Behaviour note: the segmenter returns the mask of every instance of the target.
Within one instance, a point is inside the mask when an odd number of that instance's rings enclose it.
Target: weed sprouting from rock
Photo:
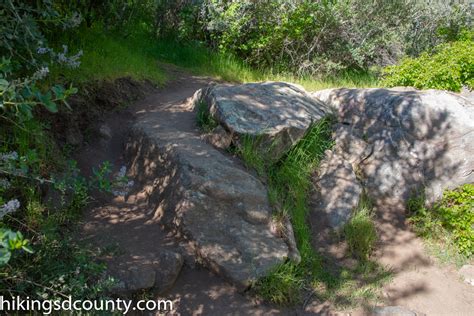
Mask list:
[[[215,118],[211,115],[207,106],[205,102],[199,102],[197,106],[197,123],[200,128],[205,132],[212,132],[218,125],[218,124]]]

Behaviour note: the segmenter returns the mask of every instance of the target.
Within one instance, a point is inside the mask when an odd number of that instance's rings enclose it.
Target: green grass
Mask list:
[[[126,38],[116,34],[107,34],[97,28],[79,30],[77,34],[69,35],[69,38],[61,38],[56,41],[60,44],[67,43],[71,53],[75,53],[82,49],[84,55],[80,58],[81,64],[78,68],[70,69],[63,67],[54,66],[51,70],[50,81],[54,83],[58,81],[71,81],[77,84],[87,83],[92,80],[113,80],[122,77],[130,77],[136,80],[149,80],[157,84],[163,84],[166,80],[165,72],[158,66],[158,59],[156,55],[148,49],[148,45],[153,45],[152,41],[145,37],[145,33],[139,36]]]
[[[429,208],[425,204],[425,197],[424,193],[412,195],[407,204],[407,209],[409,213],[409,220],[417,234],[425,239],[429,250],[444,263],[453,263],[458,266],[472,260],[474,253],[474,184],[466,184],[454,190],[447,190],[443,193],[443,197]]]
[[[333,87],[372,87],[378,84],[376,77],[367,73],[349,72],[330,78],[298,78],[290,74],[276,74],[269,70],[261,70],[253,69],[234,56],[213,51],[198,42],[180,43],[172,39],[158,39],[150,35],[144,30],[137,28],[127,37],[111,33],[104,33],[98,26],[89,29],[85,28],[66,38],[59,38],[55,40],[59,46],[66,43],[73,54],[82,49],[84,53],[81,59],[81,67],[74,69],[69,69],[53,67],[50,79],[51,83],[64,80],[76,83],[83,83],[93,80],[111,80],[121,77],[129,76],[137,80],[149,80],[157,84],[164,84],[167,79],[166,72],[160,67],[159,62],[171,63],[186,69],[194,74],[209,76],[221,80],[233,82],[280,81],[294,82],[303,86],[308,90],[315,90]]]
[[[308,204],[308,196],[312,186],[311,178],[326,150],[331,148],[333,143],[331,136],[333,118],[327,117],[310,127],[306,135],[280,159],[274,162],[259,150],[258,138],[250,137],[243,139],[237,152],[243,160],[247,167],[256,169],[259,174],[266,179],[268,185],[269,199],[273,205],[276,213],[275,217],[290,216],[297,244],[302,260],[299,264],[289,261],[277,266],[265,277],[259,280],[255,285],[254,289],[257,295],[272,302],[282,305],[293,305],[302,301],[302,295],[304,291],[310,291],[323,300],[329,300],[338,305],[345,306],[357,304],[378,297],[378,287],[390,278],[390,272],[368,259],[370,251],[373,246],[375,230],[369,214],[371,207],[368,199],[362,199],[352,223],[348,226],[347,237],[354,245],[363,239],[365,245],[363,250],[354,249],[357,254],[364,253],[358,265],[352,268],[340,268],[328,267],[325,262],[325,258],[315,251],[312,245],[312,233],[307,221],[309,211]],[[368,238],[363,234],[366,227],[370,228]]]
[[[210,132],[216,128],[218,124],[216,120],[210,115],[209,110],[206,103],[204,102],[199,102],[198,106],[197,107],[197,115],[196,113],[197,122],[198,126],[205,132]]]
[[[368,260],[373,249],[374,249],[377,236],[375,225],[372,218],[373,216],[373,207],[370,199],[364,191],[361,197],[359,204],[354,212],[354,214],[348,223],[345,225],[343,230],[345,239],[352,254],[360,260],[364,262]]]

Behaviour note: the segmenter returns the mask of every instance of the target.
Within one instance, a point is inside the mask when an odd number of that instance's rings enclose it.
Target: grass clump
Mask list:
[[[292,262],[288,262],[277,266],[265,277],[259,280],[257,287],[258,294],[267,300],[280,305],[287,305],[299,303],[301,299],[301,292],[305,284],[305,272],[303,267]]]
[[[437,249],[438,257],[448,259],[451,255],[445,251],[455,249],[453,258],[457,262],[461,262],[471,258],[474,253],[474,184],[466,184],[454,190],[447,190],[443,193],[443,197],[431,207],[426,207],[424,194],[415,195],[407,202],[407,208],[410,214],[410,221],[413,225],[415,232],[429,241],[433,249]]]
[[[210,132],[215,129],[218,125],[218,123],[216,119],[210,114],[208,107],[206,103],[202,101],[198,103],[197,108],[197,112],[196,117],[198,126],[205,132]]]
[[[361,197],[359,204],[349,222],[344,227],[343,232],[350,251],[355,257],[364,262],[368,260],[371,253],[374,248],[377,237],[375,226],[373,220],[372,204],[366,193],[364,192]]]
[[[237,151],[239,155],[245,163],[246,167],[255,169],[259,175],[263,176],[265,173],[266,164],[265,161],[268,155],[267,152],[262,152],[261,145],[262,138],[258,136],[247,135],[243,135],[240,139]]]

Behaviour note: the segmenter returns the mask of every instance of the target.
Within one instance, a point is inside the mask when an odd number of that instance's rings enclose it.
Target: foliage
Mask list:
[[[463,85],[474,90],[474,42],[471,35],[471,38],[437,46],[432,53],[426,52],[422,53],[418,58],[406,58],[401,61],[399,65],[387,67],[384,71],[384,78],[382,84],[388,86],[412,86],[421,89],[429,88],[456,91],[460,91]]]
[[[71,95],[78,91],[74,88],[65,89],[59,85],[53,86],[49,91],[43,92],[38,88],[36,83],[48,74],[49,70],[46,66],[37,71],[30,77],[15,80],[8,78],[12,73],[12,68],[8,59],[3,59],[0,65],[0,114],[1,118],[9,120],[15,120],[22,122],[33,118],[33,112],[37,106],[42,106],[49,111],[54,113],[58,111],[57,103],[61,102],[68,107],[66,99]]]
[[[152,49],[160,43],[144,30],[138,27],[133,29],[133,33],[126,37],[116,31],[104,32],[100,24],[87,28],[82,27],[80,34],[65,33],[56,40],[66,44],[74,51],[83,51],[81,58],[81,66],[77,68],[70,68],[55,64],[50,67],[51,75],[47,78],[52,85],[62,81],[72,82],[80,86],[91,81],[112,80],[123,77],[130,77],[138,81],[148,80],[156,84],[163,84],[166,79],[164,72],[159,66],[157,60],[163,58],[160,54],[172,54],[171,47],[164,47],[159,51]]]
[[[24,238],[21,232],[15,232],[9,229],[3,228],[0,227],[0,266],[7,264],[11,258],[13,251],[23,250],[30,253],[33,253],[33,251],[29,245],[29,241]]]
[[[352,254],[359,259],[363,261],[367,261],[375,245],[377,239],[377,235],[374,223],[372,217],[373,216],[372,209],[372,204],[365,192],[364,192],[356,209],[349,222],[345,225],[343,230],[345,237],[345,239]]]
[[[258,136],[247,135],[243,135],[239,140],[239,144],[237,150],[238,155],[242,158],[247,168],[256,170],[259,175],[265,175],[266,160],[271,160],[269,156],[259,151],[260,143],[262,140],[262,138]]]
[[[209,110],[205,102],[199,102],[197,108],[197,115],[196,113],[197,122],[198,126],[206,132],[210,132],[215,128],[216,128],[218,124],[217,122],[212,116],[209,112]]]
[[[174,2],[161,1],[160,17],[167,16],[160,20],[160,30],[166,29],[166,34],[173,33],[184,40],[195,39],[206,42],[209,46],[222,52],[237,56],[252,66],[261,69],[271,69],[276,73],[289,72],[298,77],[332,75],[352,69],[367,70],[372,66],[383,66],[394,62],[405,53],[417,54],[442,40],[448,40],[456,36],[460,28],[468,24],[469,7],[450,5],[442,1],[381,1],[369,2],[361,0],[321,1],[231,1],[207,0],[202,2],[184,1]]]
[[[288,262],[277,266],[257,283],[258,293],[261,296],[265,299],[279,305],[293,305],[297,303],[301,300],[301,292],[305,284],[305,272],[303,267],[292,262]]]
[[[423,194],[410,200],[407,207],[411,215],[410,220],[418,234],[427,238],[442,241],[440,240],[446,239],[454,244],[459,253],[469,258],[474,254],[474,184],[466,184],[454,190],[448,190],[444,192],[442,199],[429,208],[425,207]]]

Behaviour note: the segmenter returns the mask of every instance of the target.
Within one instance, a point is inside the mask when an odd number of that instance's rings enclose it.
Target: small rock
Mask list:
[[[464,281],[472,286],[474,286],[474,265],[467,265],[469,264],[462,266],[460,270],[459,269],[459,274],[460,274]]]
[[[98,131],[100,136],[101,137],[108,140],[112,138],[112,131],[110,127],[106,124],[105,123],[100,126]]]
[[[159,294],[170,290],[174,284],[182,268],[184,261],[182,256],[178,253],[173,252],[164,250],[160,255],[158,259],[152,263],[154,267],[156,272],[154,286],[157,290]]]
[[[128,276],[125,282],[127,289],[131,291],[136,291],[149,289],[153,287],[155,282],[156,273],[152,266],[147,265],[142,266],[134,266],[129,268],[128,272]]]
[[[131,258],[127,255],[124,257],[115,258],[116,262],[112,263],[110,267],[110,275],[117,280],[116,284],[111,291],[115,294],[124,294],[131,293],[142,290],[154,289],[160,294],[171,289],[175,282],[180,272],[184,262],[183,258],[180,254],[166,250],[162,250],[158,255],[153,255],[137,258]]]
[[[415,316],[419,315],[415,312],[404,307],[400,306],[385,306],[381,307],[375,307],[372,312],[372,315],[377,316]]]
[[[204,140],[211,144],[217,148],[224,149],[228,148],[231,144],[232,142],[232,138],[231,134],[227,133],[223,127],[219,125],[219,126],[214,129],[211,133],[206,134],[203,136]]]

